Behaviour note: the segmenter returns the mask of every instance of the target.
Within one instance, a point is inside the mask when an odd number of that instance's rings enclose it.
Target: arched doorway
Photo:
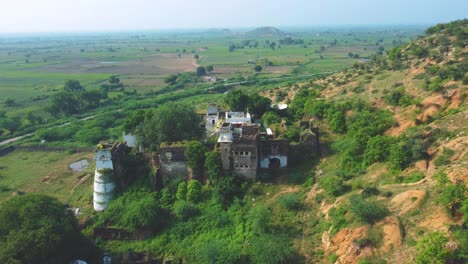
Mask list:
[[[281,163],[280,159],[276,158],[270,158],[269,161],[269,169],[277,169],[281,167]]]

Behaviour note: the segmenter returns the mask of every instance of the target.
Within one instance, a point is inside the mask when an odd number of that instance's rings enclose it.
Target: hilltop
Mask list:
[[[299,117],[313,120],[321,129],[322,157],[315,171],[315,184],[308,189],[306,201],[309,209],[304,225],[315,223],[303,231],[304,236],[299,242],[308,261],[316,262],[317,256],[307,252],[323,252],[318,257],[324,263],[327,259],[339,263],[425,263],[439,259],[443,262],[461,263],[468,250],[466,225],[468,210],[467,190],[468,174],[466,150],[467,143],[468,109],[465,103],[468,85],[467,67],[468,19],[427,28],[426,35],[404,45],[355,63],[352,67],[323,79],[300,84],[293,88],[285,87],[278,90],[289,95],[291,113]]]
[[[284,37],[288,35],[275,27],[267,26],[265,27],[260,27],[253,30],[249,31],[245,33],[245,36],[250,37]]]

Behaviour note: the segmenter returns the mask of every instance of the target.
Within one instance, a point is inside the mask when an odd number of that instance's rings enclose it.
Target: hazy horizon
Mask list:
[[[240,0],[235,2],[208,0],[187,3],[181,0],[166,1],[132,0],[82,0],[78,1],[66,0],[16,0],[2,4],[4,12],[0,18],[0,33],[52,33],[138,31],[192,30],[197,29],[227,28],[236,29],[269,26],[292,28],[364,26],[399,25],[430,25],[465,18],[468,8],[468,1],[455,0],[439,1],[407,1],[399,0],[382,2],[363,0],[352,0],[344,2],[335,0],[325,1],[309,0],[260,0],[256,1]]]

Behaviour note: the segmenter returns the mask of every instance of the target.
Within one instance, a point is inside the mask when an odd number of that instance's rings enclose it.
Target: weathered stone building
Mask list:
[[[237,128],[230,123],[223,123],[220,129],[220,136],[218,140],[222,163],[223,170],[227,171],[231,171],[249,178],[255,178],[258,166],[258,152],[259,130],[259,124],[244,124]]]
[[[251,179],[255,179],[259,169],[279,169],[288,167],[288,158],[289,152],[299,153],[303,151],[310,152],[315,152],[318,148],[318,128],[312,127],[311,122],[301,122],[302,131],[300,143],[295,145],[290,145],[287,140],[275,140],[273,133],[264,132],[260,131],[260,124],[252,123],[251,117],[249,113],[239,112],[219,112],[216,107],[210,106],[207,110],[206,116],[204,118],[207,136],[218,135],[217,144],[221,156],[222,168],[225,172],[230,172],[241,175]],[[189,170],[186,163],[187,159],[185,155],[185,146],[180,143],[163,143],[160,148],[159,155],[159,173],[164,177],[189,177]]]
[[[188,168],[186,163],[187,159],[185,155],[185,146],[179,143],[166,143],[161,144],[159,152],[159,173],[164,176],[171,177],[186,177],[188,173]]]

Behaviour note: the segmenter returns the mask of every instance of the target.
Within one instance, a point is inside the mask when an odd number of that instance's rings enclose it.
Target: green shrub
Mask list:
[[[361,193],[362,197],[366,198],[372,196],[372,195],[376,195],[380,194],[380,192],[376,187],[370,186],[369,187],[365,187]]]
[[[464,183],[458,184],[454,184],[450,183],[443,187],[439,197],[438,202],[443,205],[449,215],[455,216],[458,211],[464,202],[467,197],[466,191],[467,192],[466,188]]]
[[[416,263],[424,264],[428,263],[441,264],[445,264],[447,260],[451,255],[450,251],[446,247],[447,241],[448,243],[448,239],[441,231],[437,231],[426,235],[417,242],[416,248],[417,250]]]
[[[405,177],[399,177],[397,181],[397,182],[402,183],[412,183],[417,182],[425,178],[425,177],[424,173],[420,172],[415,172]]]
[[[200,211],[199,210],[197,206],[192,203],[184,201],[179,201],[174,204],[174,212],[177,218],[178,218],[183,221],[186,221],[192,217],[198,215]]]
[[[201,198],[201,191],[202,187],[201,183],[197,180],[191,180],[188,185],[187,188],[187,196],[186,194],[187,201],[197,203],[195,202],[199,202]]]
[[[330,234],[333,235],[340,231],[343,227],[344,228],[349,224],[346,220],[345,215],[347,213],[347,209],[343,206],[340,206],[336,207],[331,207],[328,213],[331,224],[331,227]]]
[[[148,190],[137,190],[135,191],[128,191],[118,198],[111,201],[105,211],[98,217],[97,225],[114,226],[134,230],[140,228],[160,229],[164,224],[164,220],[165,216],[163,210],[159,208],[157,199],[156,198],[156,193]]]
[[[443,153],[437,157],[434,161],[434,164],[437,166],[442,166],[450,164],[450,158],[454,155],[454,151],[448,148],[444,148]]]
[[[389,212],[387,208],[375,201],[367,201],[360,196],[354,195],[349,198],[350,204],[350,211],[355,215],[361,220],[368,223],[373,223],[381,219],[389,214]]]
[[[258,234],[262,234],[267,233],[265,232],[269,230],[272,220],[272,215],[270,211],[266,206],[262,205],[258,205],[252,208],[251,208],[247,215],[248,223],[253,233]]]
[[[330,195],[337,196],[341,195],[342,194],[346,191],[346,185],[345,187],[344,182],[342,179],[335,176],[328,176],[330,177],[325,177],[320,180],[319,186],[327,191]]]
[[[289,194],[282,195],[279,199],[279,203],[283,208],[294,211],[300,210],[302,206],[301,199],[300,195],[297,193],[287,193]]]

